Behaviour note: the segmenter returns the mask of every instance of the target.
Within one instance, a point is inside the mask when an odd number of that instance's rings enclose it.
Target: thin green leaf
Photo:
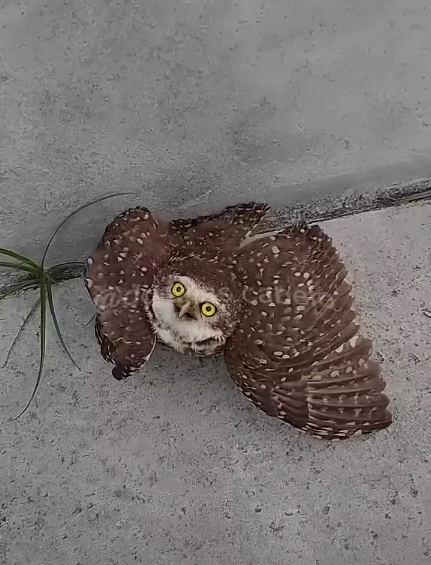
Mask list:
[[[41,301],[39,297],[38,299],[24,320],[11,345],[8,351],[5,362],[3,363],[2,368],[6,367],[10,357],[15,345],[18,341],[20,336],[24,330],[27,324],[30,320],[39,306]]]
[[[52,319],[57,333],[57,336],[64,351],[67,355],[73,364],[80,370],[81,370],[73,358],[68,349],[64,341],[58,321],[55,310],[53,299],[52,287],[52,283],[48,276],[46,278],[46,290],[47,300]]]
[[[54,238],[58,232],[63,226],[66,222],[79,212],[84,209],[92,205],[113,197],[123,195],[127,195],[136,194],[133,192],[120,192],[116,193],[110,194],[94,200],[81,206],[68,215],[57,227],[52,234],[46,246],[41,262],[41,266],[43,267],[45,262],[48,251]]]
[[[41,311],[40,318],[40,354],[39,369],[34,388],[31,396],[25,407],[13,420],[17,420],[19,418],[26,412],[35,396],[37,390],[39,386],[44,367],[46,352],[46,333],[47,305],[47,299],[45,287],[46,282],[45,279],[45,274],[43,271],[41,277],[40,302]]]
[[[40,265],[31,259],[25,256],[9,250],[4,248],[0,248],[0,254],[16,259],[18,262],[23,263],[28,265],[28,266],[33,268],[33,272],[39,274],[42,268],[42,265]]]
[[[49,268],[48,271],[59,268],[68,268],[68,267],[72,268],[78,266],[82,266],[84,269],[85,265],[85,261],[71,261],[69,262],[64,262],[58,263]]]
[[[96,318],[96,314],[94,314],[86,324],[85,327],[89,327],[87,326]]]
[[[35,270],[31,267],[25,264],[21,263],[4,262],[0,262],[0,268],[9,268],[29,273],[34,274]]]
[[[7,285],[2,289],[0,291],[0,298],[1,300],[17,292],[30,289],[38,288],[41,284],[39,279],[30,279],[21,281]]]

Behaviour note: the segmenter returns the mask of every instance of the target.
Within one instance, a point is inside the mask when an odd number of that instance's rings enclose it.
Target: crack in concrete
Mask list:
[[[335,196],[332,195],[303,202],[297,201],[285,206],[280,210],[274,209],[277,224],[284,225],[300,221],[305,221],[311,224],[383,209],[431,200],[431,178],[424,178],[384,188],[378,188],[373,191],[361,192]],[[77,266],[73,268],[69,267],[56,269],[55,283],[57,283],[82,277],[85,265],[84,261],[81,267]],[[5,285],[3,290],[9,286]]]

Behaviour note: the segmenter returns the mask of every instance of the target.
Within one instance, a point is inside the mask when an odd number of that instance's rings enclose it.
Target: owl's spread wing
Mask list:
[[[317,437],[330,439],[347,437],[388,427],[393,419],[387,408],[389,400],[384,393],[385,385],[379,365],[371,358],[372,342],[361,335],[352,306],[351,288],[345,280],[346,270],[329,238],[316,226],[309,227],[301,224],[287,228],[278,235],[255,240],[246,246],[238,259],[244,285],[243,296],[246,302],[246,315],[227,345],[225,355],[228,369],[236,383],[247,397],[265,412]]]
[[[168,228],[154,219],[146,208],[134,208],[126,211],[115,219],[106,229],[101,242],[89,259],[84,281],[96,308],[95,333],[101,347],[101,356],[115,365],[112,373],[118,380],[127,378],[130,373],[140,368],[149,358],[156,344],[156,339],[145,311],[144,302],[145,296],[150,290],[154,275],[165,263],[175,247],[175,241],[167,234]]]
[[[266,231],[271,227],[275,219],[268,205],[264,203],[249,202],[227,207],[218,213],[202,215],[192,219],[178,219],[170,222],[171,233],[181,237],[187,245],[197,246],[210,244],[217,247],[221,247],[229,245],[233,247],[238,246],[241,241],[247,237]]]

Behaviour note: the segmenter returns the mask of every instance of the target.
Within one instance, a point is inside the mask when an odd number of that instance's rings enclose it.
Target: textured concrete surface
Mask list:
[[[0,241],[5,245],[36,252],[58,220],[84,201],[106,193],[126,189],[137,191],[148,206],[165,213],[212,209],[244,198],[265,198],[281,207],[297,197],[317,196],[328,188],[340,192],[347,182],[365,190],[381,182],[431,176],[431,113],[430,109],[431,7],[428,0],[270,0],[226,0],[220,1],[172,0],[0,0]],[[89,247],[106,214],[121,210],[132,201],[125,198],[85,212],[55,246],[58,254],[66,250],[74,258]]]
[[[221,360],[200,367],[199,362],[159,349],[146,370],[121,384],[110,376],[110,366],[101,359],[91,327],[84,328],[93,311],[82,282],[74,280],[56,289],[57,304],[66,338],[83,372],[75,370],[52,343],[42,386],[29,412],[18,422],[7,421],[22,408],[31,391],[37,366],[36,324],[30,326],[0,380],[0,563],[6,565],[131,565],[138,562],[147,565],[258,565],[429,565],[431,557],[431,412],[430,351],[431,319],[430,276],[431,204],[421,204],[404,208],[374,212],[322,224],[341,248],[353,280],[363,327],[375,340],[376,354],[384,366],[395,419],[393,427],[367,438],[338,443],[325,443],[308,437],[258,411],[236,390]],[[1,360],[16,328],[35,298],[25,295],[1,304]]]

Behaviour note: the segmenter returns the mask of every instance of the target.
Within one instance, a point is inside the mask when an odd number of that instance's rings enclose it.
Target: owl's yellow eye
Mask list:
[[[201,310],[204,315],[208,317],[209,317],[213,316],[216,312],[217,310],[216,306],[211,303],[207,302],[206,302],[201,305]]]
[[[172,287],[171,291],[174,297],[180,297],[184,295],[186,291],[186,290],[185,286],[181,283],[179,282],[175,282]]]

